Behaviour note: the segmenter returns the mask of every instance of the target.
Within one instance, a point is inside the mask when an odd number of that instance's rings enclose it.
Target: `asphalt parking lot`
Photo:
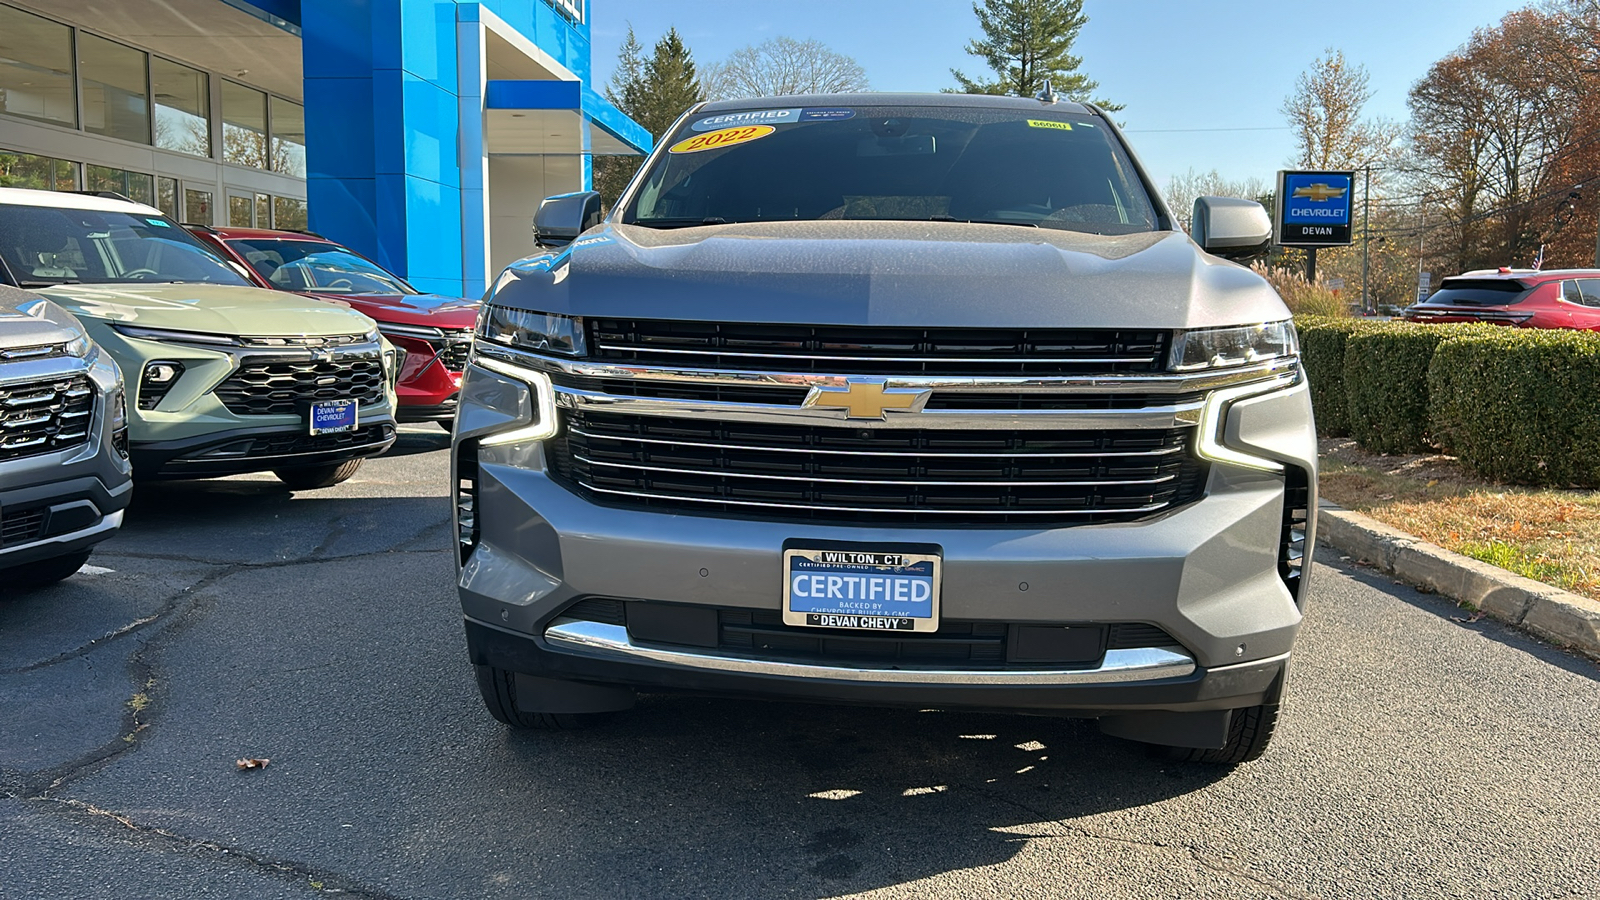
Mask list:
[[[1266,758],[1230,773],[1165,763],[1076,721],[932,711],[856,709],[675,696],[647,696],[633,713],[592,732],[512,734],[483,712],[467,663],[452,582],[444,432],[408,426],[394,450],[336,489],[291,494],[269,476],[139,486],[125,529],[64,585],[0,603],[0,897],[303,897],[326,893],[368,898],[679,897],[1598,897],[1600,885],[1600,668],[1342,562],[1324,548],[1284,725]],[[239,771],[236,759],[271,758],[266,769]]]

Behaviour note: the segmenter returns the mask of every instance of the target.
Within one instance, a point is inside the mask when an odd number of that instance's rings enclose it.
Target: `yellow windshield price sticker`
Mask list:
[[[1036,120],[1030,119],[1026,122],[1031,127],[1069,131],[1073,130],[1073,126],[1069,123],[1065,122],[1046,120]]]
[[[772,125],[755,125],[731,128],[704,133],[677,143],[669,148],[669,153],[692,153],[722,148],[759,139],[771,134],[776,130]]]

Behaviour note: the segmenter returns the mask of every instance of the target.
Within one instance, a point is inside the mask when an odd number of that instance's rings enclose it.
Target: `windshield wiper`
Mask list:
[[[647,227],[658,228],[671,228],[694,227],[713,225],[729,224],[727,219],[720,217],[712,216],[710,217],[675,217],[645,218],[635,219],[631,224]]]
[[[1035,223],[1007,220],[963,219],[947,215],[936,215],[929,217],[928,221],[949,222],[960,222],[972,224],[985,224],[1006,225],[1022,227],[1038,228],[1039,224]]]

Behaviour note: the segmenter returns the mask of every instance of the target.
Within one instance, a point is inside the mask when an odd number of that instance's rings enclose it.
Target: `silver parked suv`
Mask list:
[[[115,363],[89,339],[80,323],[70,314],[41,296],[0,285],[0,592],[50,583],[66,578],[83,566],[93,546],[116,533],[132,495],[122,377]]]
[[[1265,249],[1271,230],[1259,204],[1215,197],[1197,202],[1194,240],[1180,231],[1110,119],[1094,107],[1056,100],[941,95],[834,95],[701,104],[679,120],[605,219],[592,192],[547,199],[535,227],[544,252],[510,266],[494,283],[461,399],[454,450],[461,597],[471,658],[490,713],[515,727],[567,727],[632,704],[635,690],[736,693],[827,702],[994,709],[1096,717],[1106,733],[1174,748],[1180,758],[1232,764],[1259,756],[1273,732],[1304,601],[1317,460],[1312,415],[1288,310],[1261,277],[1218,256],[1244,257]]]

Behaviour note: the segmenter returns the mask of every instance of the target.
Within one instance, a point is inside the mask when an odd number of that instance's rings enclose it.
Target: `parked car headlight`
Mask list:
[[[480,317],[478,333],[482,339],[518,349],[579,357],[586,355],[586,344],[582,318],[536,312],[486,304]]]
[[[1278,359],[1298,358],[1298,340],[1292,322],[1285,320],[1263,324],[1178,332],[1172,348],[1171,369],[1182,372],[1251,365]]]
[[[65,351],[67,355],[74,357],[82,358],[88,356],[93,346],[92,342],[87,335],[83,335],[69,342],[65,346]]]

